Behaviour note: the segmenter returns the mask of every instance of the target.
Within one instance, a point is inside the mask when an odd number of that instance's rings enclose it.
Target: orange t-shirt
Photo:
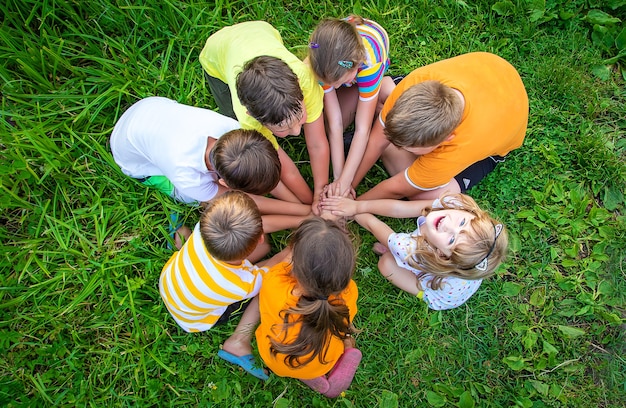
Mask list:
[[[336,337],[331,337],[325,356],[326,364],[321,364],[317,357],[304,366],[293,368],[287,365],[284,360],[285,354],[272,355],[270,351],[270,338],[289,343],[295,340],[300,330],[299,324],[290,327],[285,338],[282,328],[283,320],[280,312],[295,306],[299,298],[293,295],[292,291],[295,287],[296,281],[291,275],[291,263],[283,262],[271,268],[265,276],[259,294],[260,324],[255,332],[259,354],[268,368],[278,376],[302,379],[312,379],[326,374],[332,369],[344,351],[344,345],[342,340]],[[348,287],[339,295],[345,302],[349,309],[350,321],[352,322],[357,312],[356,302],[358,295],[358,290],[354,281],[350,280]],[[296,320],[299,315],[291,315],[290,321]]]
[[[380,118],[383,126],[387,115],[403,92],[410,87],[428,80],[436,80],[461,92],[466,100],[461,122],[454,132],[455,136],[452,140],[444,142],[430,153],[418,157],[405,173],[406,180],[416,188],[423,190],[432,190],[443,186],[469,166],[490,156],[496,155],[504,156],[512,150],[521,146],[526,132],[529,108],[527,94],[520,76],[512,65],[497,55],[483,52],[474,52],[444,60],[416,69],[404,78],[396,87],[385,102]]]

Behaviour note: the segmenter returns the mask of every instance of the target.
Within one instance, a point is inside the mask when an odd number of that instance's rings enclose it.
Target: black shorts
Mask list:
[[[243,313],[249,304],[251,299],[246,299],[241,301],[230,304],[225,311],[216,322],[214,326],[216,326],[225,323],[230,320],[233,315],[238,315]]]
[[[208,85],[218,108],[220,114],[230,117],[237,120],[235,113],[234,114],[232,99],[229,87],[227,84],[216,78],[211,76],[204,72],[205,78]]]
[[[454,177],[461,189],[461,192],[464,193],[480,182],[485,176],[495,169],[497,165],[505,160],[505,157],[494,155],[473,164]]]

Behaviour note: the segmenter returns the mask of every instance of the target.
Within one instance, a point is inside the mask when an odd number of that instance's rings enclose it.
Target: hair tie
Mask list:
[[[340,60],[339,62],[338,60],[338,65],[339,65],[344,68],[349,69],[350,69],[353,67],[353,63],[352,61]]]
[[[314,42],[310,42],[309,44],[309,48],[314,49],[315,49],[319,48],[319,44]]]
[[[328,296],[321,296],[316,298],[318,299],[316,300],[327,301],[328,301]]]

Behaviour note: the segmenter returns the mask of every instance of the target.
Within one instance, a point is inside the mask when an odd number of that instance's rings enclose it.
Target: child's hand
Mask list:
[[[339,216],[353,216],[358,213],[358,204],[356,201],[346,197],[338,197],[335,196],[331,197],[327,197],[322,201],[321,205],[323,210],[329,211],[333,214]]]
[[[343,338],[344,348],[355,348],[356,346],[356,342],[354,338],[354,337],[351,336],[344,339]]]
[[[326,186],[329,188],[326,191],[326,197],[338,196],[345,197],[350,197],[355,200],[356,196],[356,193],[349,183],[342,184],[340,180],[338,180]],[[342,190],[342,185],[346,185],[349,187]]]
[[[336,221],[339,217],[339,216],[334,214],[330,211],[324,210],[323,207],[319,215],[322,218],[327,220]]]

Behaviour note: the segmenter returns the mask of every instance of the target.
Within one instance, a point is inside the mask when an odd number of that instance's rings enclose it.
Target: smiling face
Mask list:
[[[426,221],[421,225],[420,230],[421,234],[431,247],[435,248],[439,254],[444,256],[449,257],[457,244],[464,239],[463,232],[472,227],[470,224],[475,217],[472,213],[463,210],[449,209],[431,211],[426,217]]]

